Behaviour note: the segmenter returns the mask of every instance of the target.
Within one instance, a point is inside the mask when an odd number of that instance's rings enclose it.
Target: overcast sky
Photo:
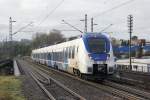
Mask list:
[[[62,24],[61,20],[63,19],[70,23],[71,24],[82,30],[84,29],[84,23],[79,20],[83,19],[85,14],[88,14],[88,31],[90,31],[90,18],[94,16],[94,23],[99,24],[95,26],[94,27],[94,31],[98,32],[102,30],[111,24],[113,24],[110,28],[105,31],[110,32],[114,32],[110,35],[113,37],[127,39],[129,35],[127,34],[128,30],[127,25],[127,15],[132,14],[134,18],[134,22],[133,35],[136,35],[140,37],[138,38],[143,38],[150,39],[150,27],[149,29],[150,23],[150,15],[149,11],[150,7],[150,0],[0,0],[0,40],[4,40],[9,33],[9,18],[11,15],[12,19],[16,21],[13,25],[13,32],[17,31],[17,30],[33,21],[33,25],[23,30],[24,31],[32,31],[30,32],[21,32],[17,34],[13,37],[15,40],[19,40],[24,38],[29,39],[31,39],[35,33],[36,32],[47,32],[51,30],[51,29],[68,30],[72,30],[72,28],[64,24]],[[62,33],[66,36],[73,36],[81,34],[82,33],[76,32],[67,32],[63,31]],[[109,9],[113,8],[125,2],[129,2],[116,9],[112,10],[109,10]],[[101,12],[106,12],[108,9],[109,11],[107,13],[103,13]]]

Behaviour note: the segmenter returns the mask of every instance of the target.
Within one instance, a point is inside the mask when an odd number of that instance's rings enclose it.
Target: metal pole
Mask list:
[[[13,51],[13,43],[12,40],[13,42],[13,38],[12,35],[13,37],[12,30],[12,23],[17,21],[13,21],[11,17],[9,19],[9,41],[10,39],[9,48],[9,56],[10,58],[13,57],[13,53],[12,55]]]
[[[91,32],[93,32],[93,18],[91,18]]]
[[[9,38],[11,42],[12,40],[12,35],[13,37],[12,30],[12,23],[17,21],[13,21],[11,17],[9,19]]]
[[[85,14],[85,33],[87,33],[87,14]]]
[[[128,16],[128,20],[129,34],[130,39],[129,42],[129,60],[130,66],[130,70],[132,70],[132,65],[131,52],[131,41],[132,37],[133,23],[133,16],[131,15]]]
[[[9,40],[12,41],[12,18],[10,16],[9,21]]]

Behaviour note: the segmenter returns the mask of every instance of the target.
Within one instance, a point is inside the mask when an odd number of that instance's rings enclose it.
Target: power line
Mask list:
[[[33,22],[31,22],[28,24],[23,27],[22,27],[17,31],[11,34],[14,35],[21,31],[29,26],[33,24]]]
[[[112,26],[114,24],[110,24],[110,25],[106,27],[102,30],[101,29],[100,33],[103,32]]]
[[[60,5],[65,1],[63,0],[57,5],[55,5],[57,6],[48,13],[50,14],[47,14],[44,18],[38,25],[38,26],[42,24],[49,16],[53,14],[58,7],[60,7]]]
[[[122,7],[123,6],[124,6],[134,1],[135,0],[128,0],[128,1],[118,4],[118,5],[111,8],[98,14],[93,17],[94,18],[98,17],[107,13],[111,11]],[[89,20],[91,19],[86,19]]]
[[[134,1],[135,0],[129,0],[127,1],[122,3],[118,5],[107,10],[102,12],[97,15],[94,16],[94,18],[98,17],[111,11],[117,9],[130,3]]]
[[[82,31],[69,23],[64,20],[62,20],[63,22],[73,28],[81,33],[84,33]]]

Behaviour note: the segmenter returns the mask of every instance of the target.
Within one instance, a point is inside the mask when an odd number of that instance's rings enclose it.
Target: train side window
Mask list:
[[[42,59],[42,54],[40,54],[40,59]]]
[[[47,53],[45,53],[45,59],[47,59]]]
[[[41,53],[42,57],[43,60],[44,58],[44,53]]]
[[[41,54],[39,52],[39,59],[41,59]]]
[[[75,46],[73,46],[72,49],[72,58],[74,58],[75,54]]]
[[[68,48],[68,58],[70,58],[70,48]]]
[[[53,52],[53,61],[55,61],[55,52]]]
[[[44,58],[43,55],[43,53],[41,53],[42,57],[42,60]]]
[[[78,52],[79,46],[78,48],[77,46],[77,54]]]
[[[55,61],[57,61],[57,52],[53,53],[55,54],[54,58],[55,56]]]
[[[38,53],[37,56],[38,60],[40,58]]]
[[[46,59],[48,59],[48,53],[46,53]]]
[[[65,54],[65,47],[63,50],[63,58],[61,59],[64,59],[66,55]]]
[[[68,48],[66,48],[65,55],[66,53],[66,58],[68,58]]]
[[[61,61],[63,61],[64,57],[64,50],[62,50],[61,53],[62,57],[61,55]]]
[[[71,58],[71,51],[72,47],[69,47],[69,58]]]
[[[68,47],[67,55],[68,57],[66,58],[70,58],[70,47]]]
[[[42,60],[44,57],[44,56],[42,52],[41,54],[42,56]]]
[[[51,55],[52,54],[48,53],[47,58],[49,60],[51,60]]]
[[[45,53],[43,53],[43,59],[45,59]]]

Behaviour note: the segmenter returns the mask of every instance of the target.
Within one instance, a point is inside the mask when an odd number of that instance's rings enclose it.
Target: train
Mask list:
[[[76,75],[82,78],[91,79],[103,79],[113,74],[114,73],[115,65],[114,59],[113,50],[110,37],[107,33],[99,33],[93,32],[91,33],[86,33],[73,40],[67,41],[49,46],[33,50],[32,51],[31,56],[32,60],[38,63],[44,64],[50,67],[63,71]]]
[[[147,56],[140,58],[132,58],[131,61],[131,69],[130,68],[130,64],[129,59],[121,59],[116,61],[116,68],[119,70],[129,70],[127,71],[131,70],[130,71],[143,72],[148,72],[149,74],[150,70],[150,56],[145,57]]]

